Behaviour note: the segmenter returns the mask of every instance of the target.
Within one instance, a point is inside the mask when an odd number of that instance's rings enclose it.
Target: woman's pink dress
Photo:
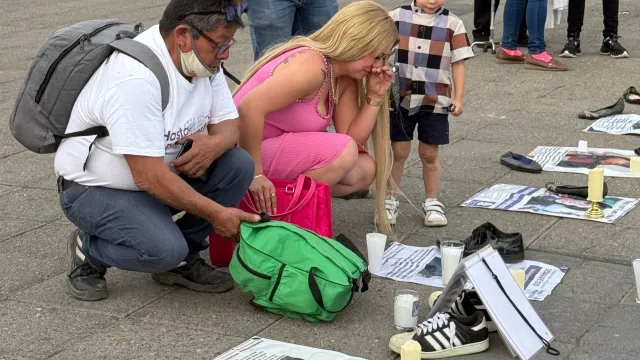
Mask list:
[[[293,180],[301,174],[313,169],[321,168],[333,162],[341,153],[351,139],[349,135],[330,132],[326,131],[332,120],[333,110],[333,103],[329,101],[328,112],[327,116],[322,116],[318,110],[318,104],[320,100],[320,89],[312,99],[299,100],[291,105],[266,115],[262,143],[262,164],[264,175],[270,178]],[[302,47],[286,52],[267,63],[253,75],[234,97],[234,102],[237,106],[246,94],[270,77],[278,64],[301,51],[306,50],[316,51],[310,48]],[[323,56],[326,68],[330,69],[327,58]]]

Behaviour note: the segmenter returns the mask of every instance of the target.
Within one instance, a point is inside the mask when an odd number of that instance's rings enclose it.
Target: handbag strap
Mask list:
[[[311,198],[315,195],[315,190],[317,186],[316,181],[309,177],[304,175],[300,175],[298,179],[294,188],[294,194],[291,202],[288,208],[284,212],[271,215],[274,218],[290,214],[298,210],[307,204]],[[243,198],[244,203],[249,207],[249,209],[255,213],[259,213],[254,204],[248,192]],[[299,201],[302,192],[304,188],[304,182],[308,180],[310,184],[309,190],[305,196]]]
[[[509,296],[503,287],[499,279],[492,270],[489,266],[485,259],[481,259],[489,271],[499,287],[511,304],[525,322],[535,334],[541,341],[546,348],[547,353],[553,356],[557,356],[561,353],[557,349],[553,348],[548,341],[541,336],[530,323],[528,320],[514,303]]]

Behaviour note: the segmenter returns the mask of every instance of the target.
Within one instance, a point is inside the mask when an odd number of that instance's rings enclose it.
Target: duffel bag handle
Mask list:
[[[347,308],[350,304],[352,302],[354,291],[352,291],[349,299],[346,305],[342,309],[335,311],[331,311],[326,308],[323,301],[322,294],[314,275],[313,271],[318,268],[312,266],[309,270],[308,284],[312,295],[318,306],[325,311],[329,313],[335,314],[340,312]]]
[[[300,175],[295,186],[291,186],[294,188],[294,194],[292,200],[287,209],[284,212],[271,215],[275,218],[287,215],[298,210],[306,205],[309,201],[315,194],[316,185],[316,181],[309,177],[304,175]],[[243,198],[243,200],[250,210],[257,214],[258,212],[249,193],[247,193]],[[299,200],[302,192],[304,188],[305,181],[309,181],[310,185],[309,190],[303,199]]]
[[[341,233],[335,237],[335,240],[341,244],[354,253],[363,260],[365,264],[368,265],[368,260],[362,253],[348,237]],[[360,290],[362,292],[368,291],[369,286],[368,286],[371,279],[371,275],[368,269],[368,266],[366,266],[365,270],[361,274],[362,282],[362,286]]]

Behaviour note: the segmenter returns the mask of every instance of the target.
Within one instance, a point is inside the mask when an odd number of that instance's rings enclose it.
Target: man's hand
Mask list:
[[[260,216],[255,214],[250,214],[238,209],[225,207],[214,216],[210,221],[213,226],[215,233],[221,236],[231,239],[232,241],[239,242],[239,229],[241,221],[253,222],[257,222],[260,220]]]
[[[462,114],[463,112],[462,100],[460,99],[453,99],[451,103],[452,105],[452,110],[451,114],[456,117]]]
[[[192,148],[170,164],[177,169],[180,173],[192,178],[197,178],[203,175],[210,166],[212,162],[224,153],[227,149],[218,136],[211,136],[200,134],[195,134],[180,139],[177,143],[182,144],[188,139],[193,140]]]

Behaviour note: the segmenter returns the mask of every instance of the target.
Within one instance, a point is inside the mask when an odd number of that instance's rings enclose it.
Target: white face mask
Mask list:
[[[185,54],[180,48],[180,62],[181,68],[183,75],[191,77],[209,77],[217,73],[219,68],[213,69],[203,63],[200,58],[198,54],[195,50],[195,43],[192,35],[191,37],[192,50]]]

